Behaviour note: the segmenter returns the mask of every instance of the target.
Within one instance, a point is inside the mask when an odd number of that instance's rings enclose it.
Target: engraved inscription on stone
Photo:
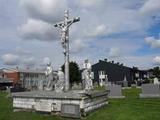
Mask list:
[[[64,108],[64,112],[70,114],[75,114],[76,113],[76,109],[75,106],[70,105],[66,105]]]
[[[61,115],[67,117],[80,118],[80,109],[79,105],[71,104],[62,104],[61,113]]]

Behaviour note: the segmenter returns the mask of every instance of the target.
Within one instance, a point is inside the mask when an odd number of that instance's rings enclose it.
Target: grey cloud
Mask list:
[[[31,18],[36,19],[42,20],[45,21],[52,23],[59,21],[63,15],[64,11],[67,8],[66,4],[66,0],[21,0],[20,5],[25,8],[26,11]]]
[[[23,58],[22,60],[22,64],[28,66],[34,66],[36,63],[36,59],[34,57],[30,57],[28,58]]]
[[[75,40],[74,40],[71,45],[71,53],[78,53],[83,51],[87,46],[87,45],[83,40],[79,39]]]
[[[2,56],[2,61],[3,59],[4,64],[8,65],[12,65],[10,66],[14,65],[18,65],[20,62],[20,57],[16,55],[12,54],[8,53],[10,54],[6,54]]]
[[[28,40],[35,40],[50,41],[57,40],[58,38],[58,30],[55,29],[53,25],[47,23],[39,20],[29,19],[26,24],[20,27],[19,28],[20,33],[21,33],[20,35],[23,39]]]
[[[113,48],[110,48],[109,55],[109,57],[114,58],[120,57],[121,56],[121,52],[119,48],[115,47],[111,47]]]
[[[145,15],[152,15],[150,16],[160,15],[159,10],[160,12],[160,1],[158,0],[147,0],[142,7],[141,6],[140,12]]]
[[[10,54],[6,54],[2,56],[3,63],[6,65],[11,65],[9,66],[18,65],[33,66],[36,64],[36,59],[33,57],[29,57],[19,56],[14,54],[8,53]]]
[[[49,57],[44,57],[41,61],[39,65],[41,66],[45,66],[52,61],[51,60]]]
[[[17,55],[27,55],[31,54],[31,51],[27,50],[24,48],[20,47],[16,47],[15,52]]]

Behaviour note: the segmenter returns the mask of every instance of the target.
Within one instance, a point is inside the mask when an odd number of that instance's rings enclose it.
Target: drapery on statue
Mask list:
[[[84,85],[84,89],[86,90],[90,90],[93,89],[93,81],[92,83],[93,76],[93,72],[91,70],[91,62],[90,64],[89,60],[85,60],[84,65],[83,63],[83,67],[82,78],[84,82],[83,81]]]
[[[64,74],[61,68],[59,68],[59,70],[57,74],[57,81],[55,85],[55,91],[58,92],[62,92],[63,91],[65,86],[64,85],[65,83]]]
[[[47,67],[45,73],[47,79],[46,90],[52,90],[53,88],[53,80],[54,76],[53,73],[53,69],[51,65],[51,63],[50,61],[47,65]]]

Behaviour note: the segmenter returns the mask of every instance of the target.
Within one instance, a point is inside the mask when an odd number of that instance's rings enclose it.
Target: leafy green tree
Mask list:
[[[77,63],[72,61],[72,63],[71,61],[69,65],[70,69],[69,68],[70,76],[69,74],[70,78],[70,82],[72,86],[74,82],[79,83],[81,80],[81,76],[79,67]],[[62,65],[62,69],[64,73],[64,65]]]
[[[153,75],[158,78],[160,79],[160,68],[158,67],[154,67],[153,70]]]

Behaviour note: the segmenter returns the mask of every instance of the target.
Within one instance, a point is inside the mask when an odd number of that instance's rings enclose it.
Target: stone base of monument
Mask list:
[[[87,92],[80,90],[76,90],[72,91],[64,92],[59,93],[54,91],[38,91],[26,92],[14,93],[12,94],[13,102],[13,106],[14,110],[31,111],[43,112],[50,113],[57,113],[62,116],[66,117],[81,118],[79,117],[84,116],[88,113],[94,110],[102,107],[108,104],[108,91],[93,91]]]

